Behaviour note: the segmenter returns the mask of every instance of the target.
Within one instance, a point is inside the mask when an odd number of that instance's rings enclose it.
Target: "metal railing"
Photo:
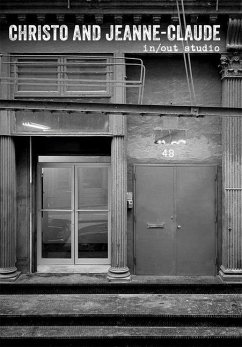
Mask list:
[[[136,91],[131,95],[135,97],[134,103],[142,104],[144,90],[145,72],[145,67],[142,60],[138,58],[124,57],[114,57],[111,55],[86,55],[82,54],[68,55],[47,55],[43,54],[6,55],[0,55],[1,60],[0,83],[0,94],[2,94],[1,90],[8,90],[8,94],[10,98],[23,97],[80,97],[86,97],[90,98],[97,97],[111,97],[116,93],[126,93],[128,89],[133,89]],[[128,68],[131,73],[127,78],[126,73]]]

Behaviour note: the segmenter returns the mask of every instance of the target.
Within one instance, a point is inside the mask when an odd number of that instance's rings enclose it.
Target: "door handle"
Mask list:
[[[177,229],[181,229],[182,228],[181,225],[177,225]]]
[[[147,228],[150,228],[148,229],[153,228],[165,228],[165,223],[161,223],[157,224],[147,223]]]

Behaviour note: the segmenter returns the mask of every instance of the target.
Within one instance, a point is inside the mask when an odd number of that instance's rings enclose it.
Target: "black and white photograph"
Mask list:
[[[149,346],[176,347],[242,347],[242,0],[0,0],[0,343],[2,347],[96,347],[116,346],[133,347]]]

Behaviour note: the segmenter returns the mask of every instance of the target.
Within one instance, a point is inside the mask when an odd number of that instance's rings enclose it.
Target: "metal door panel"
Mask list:
[[[175,271],[174,235],[175,235],[173,216],[173,184],[174,168],[168,167],[148,166],[136,166],[136,195],[135,199],[136,227],[135,247],[136,261],[136,274],[174,275]]]
[[[199,165],[195,166],[181,165],[174,166],[136,165],[135,208],[135,252],[136,260],[135,273],[147,275],[214,275],[216,270],[216,187],[215,183],[216,167]]]
[[[215,271],[215,203],[216,203],[215,184],[216,167],[206,166],[188,167],[186,166],[176,167],[176,210],[177,230],[176,245],[177,267],[177,275],[214,275]]]

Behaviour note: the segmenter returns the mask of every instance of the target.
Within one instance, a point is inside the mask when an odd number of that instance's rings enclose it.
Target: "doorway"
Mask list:
[[[192,275],[214,276],[216,272],[216,182],[217,166],[205,165],[178,165],[174,166],[150,165],[136,165],[135,170],[135,244],[134,248],[135,256],[135,273],[141,275],[193,276]]]
[[[39,156],[38,160],[37,179],[37,267],[43,265],[60,265],[64,266],[89,265],[106,265],[110,264],[110,210],[109,187],[109,177],[110,157],[83,157]]]

